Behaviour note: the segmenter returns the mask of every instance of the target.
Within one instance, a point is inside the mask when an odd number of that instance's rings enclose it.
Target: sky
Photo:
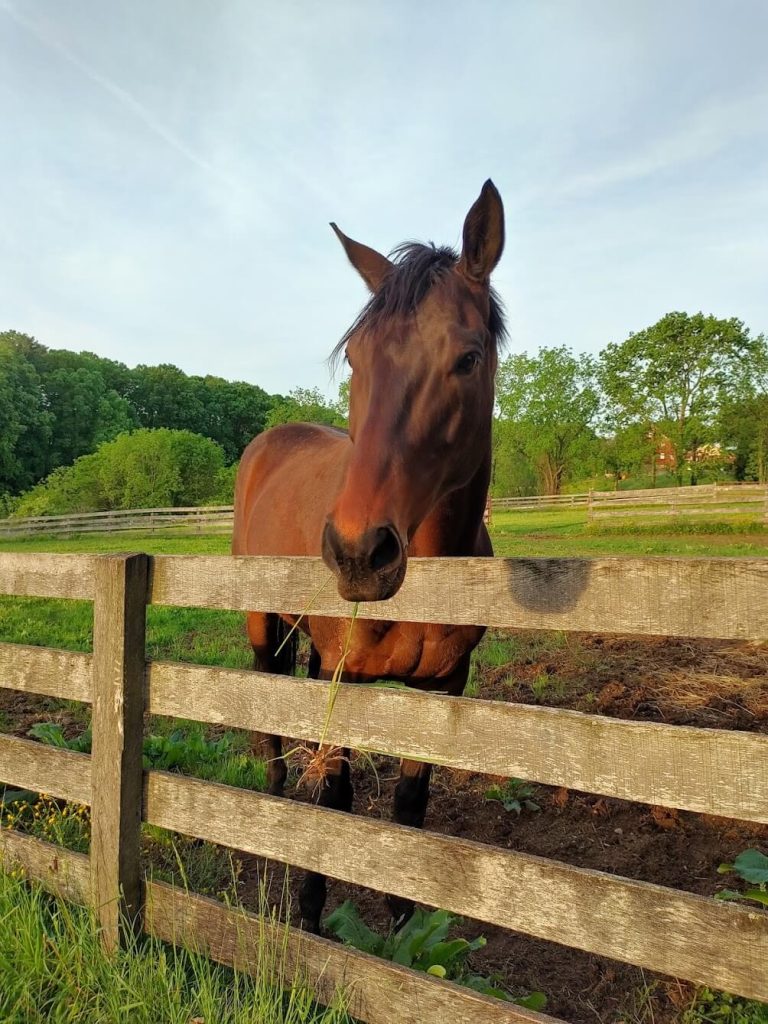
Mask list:
[[[406,238],[460,245],[462,221],[485,179],[491,176],[505,200],[508,244],[493,280],[508,309],[512,353],[563,344],[591,354],[677,309],[740,317],[755,334],[768,330],[768,4],[763,0],[235,0],[66,0],[0,0],[0,126],[4,143],[0,172],[0,328],[28,332],[50,347],[85,349],[129,364],[171,362],[188,372],[247,380],[275,393],[311,386],[335,395],[326,358],[367,297],[327,223],[386,253]]]

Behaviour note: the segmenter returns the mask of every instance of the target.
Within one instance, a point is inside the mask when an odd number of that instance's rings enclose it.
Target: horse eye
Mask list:
[[[477,353],[473,352],[469,352],[461,356],[457,362],[454,370],[459,374],[466,375],[472,372],[472,371],[479,362],[479,357]]]

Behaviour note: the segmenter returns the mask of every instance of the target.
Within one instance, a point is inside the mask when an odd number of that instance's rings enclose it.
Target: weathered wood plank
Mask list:
[[[414,900],[494,924],[745,996],[768,1000],[768,918],[766,914],[650,884],[467,841],[160,772],[147,773],[145,816],[153,824]]]
[[[82,804],[91,804],[90,756],[48,746],[41,743],[0,734],[0,781],[15,787],[28,789]]]
[[[684,505],[679,505],[662,509],[652,508],[624,508],[609,510],[602,509],[593,511],[592,519],[637,518],[668,516],[683,517],[699,515],[742,515],[754,517],[761,514],[763,498],[753,506],[745,504],[734,506],[718,506],[700,507]]]
[[[89,866],[87,855],[75,853],[64,848],[8,829],[0,829],[0,867],[8,872],[20,867],[29,878],[35,880],[60,897],[87,905],[90,895]]]
[[[87,654],[18,644],[0,643],[0,687],[64,699],[91,702],[91,656]]]
[[[661,488],[632,489],[616,491],[595,491],[591,492],[593,500],[595,504],[612,501],[653,499],[664,500],[690,496],[704,500],[724,494],[747,495],[753,493],[764,493],[766,489],[764,484],[743,484],[718,484]]]
[[[430,1024],[443,1020],[456,1024],[513,1024],[547,1024],[552,1018],[468,990],[308,934],[282,924],[275,925],[252,913],[230,910],[212,899],[185,893],[161,883],[148,883],[144,930],[164,941],[187,946],[217,961],[256,974],[270,961],[270,950],[264,951],[265,941],[271,947],[286,987],[298,979],[309,985],[322,1003],[328,1004],[339,989],[345,989],[350,1015],[371,1024]]]
[[[326,742],[494,775],[516,777],[613,797],[768,823],[768,736],[736,731],[713,730],[621,720],[560,709],[443,696],[415,691],[344,685],[337,692],[330,721],[326,723],[329,693],[328,683],[253,672],[159,662],[148,664],[148,709],[152,713],[318,741],[325,731]]]
[[[139,857],[141,819],[145,633],[148,556],[136,554],[105,556],[97,563],[94,611],[92,791],[91,834],[91,875],[93,903],[99,913],[104,945],[111,950],[119,943],[121,927],[137,922],[141,899],[141,877]]]
[[[0,553],[0,594],[23,596],[87,599],[93,599],[93,585],[96,556],[70,554],[25,553]]]
[[[727,638],[768,638],[768,558],[615,558],[411,559],[403,589],[390,601],[361,603],[358,615],[367,618],[593,632]],[[319,558],[159,556],[154,559],[150,599],[157,604],[303,613],[311,605],[312,615],[349,615],[350,605],[338,597],[332,576]]]

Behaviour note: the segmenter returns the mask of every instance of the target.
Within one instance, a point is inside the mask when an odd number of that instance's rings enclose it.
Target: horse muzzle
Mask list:
[[[322,541],[322,558],[337,578],[338,592],[343,599],[354,602],[387,600],[399,590],[405,576],[407,555],[399,534],[392,525],[387,523],[369,528],[357,538],[350,539],[341,535],[330,518],[324,529]]]

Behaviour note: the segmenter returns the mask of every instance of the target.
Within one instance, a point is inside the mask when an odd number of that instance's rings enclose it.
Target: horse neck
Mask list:
[[[416,531],[409,546],[409,554],[416,557],[473,555],[487,552],[479,550],[483,534],[483,517],[490,483],[492,459],[490,442],[480,462],[477,471],[468,483],[445,496],[435,507]]]

